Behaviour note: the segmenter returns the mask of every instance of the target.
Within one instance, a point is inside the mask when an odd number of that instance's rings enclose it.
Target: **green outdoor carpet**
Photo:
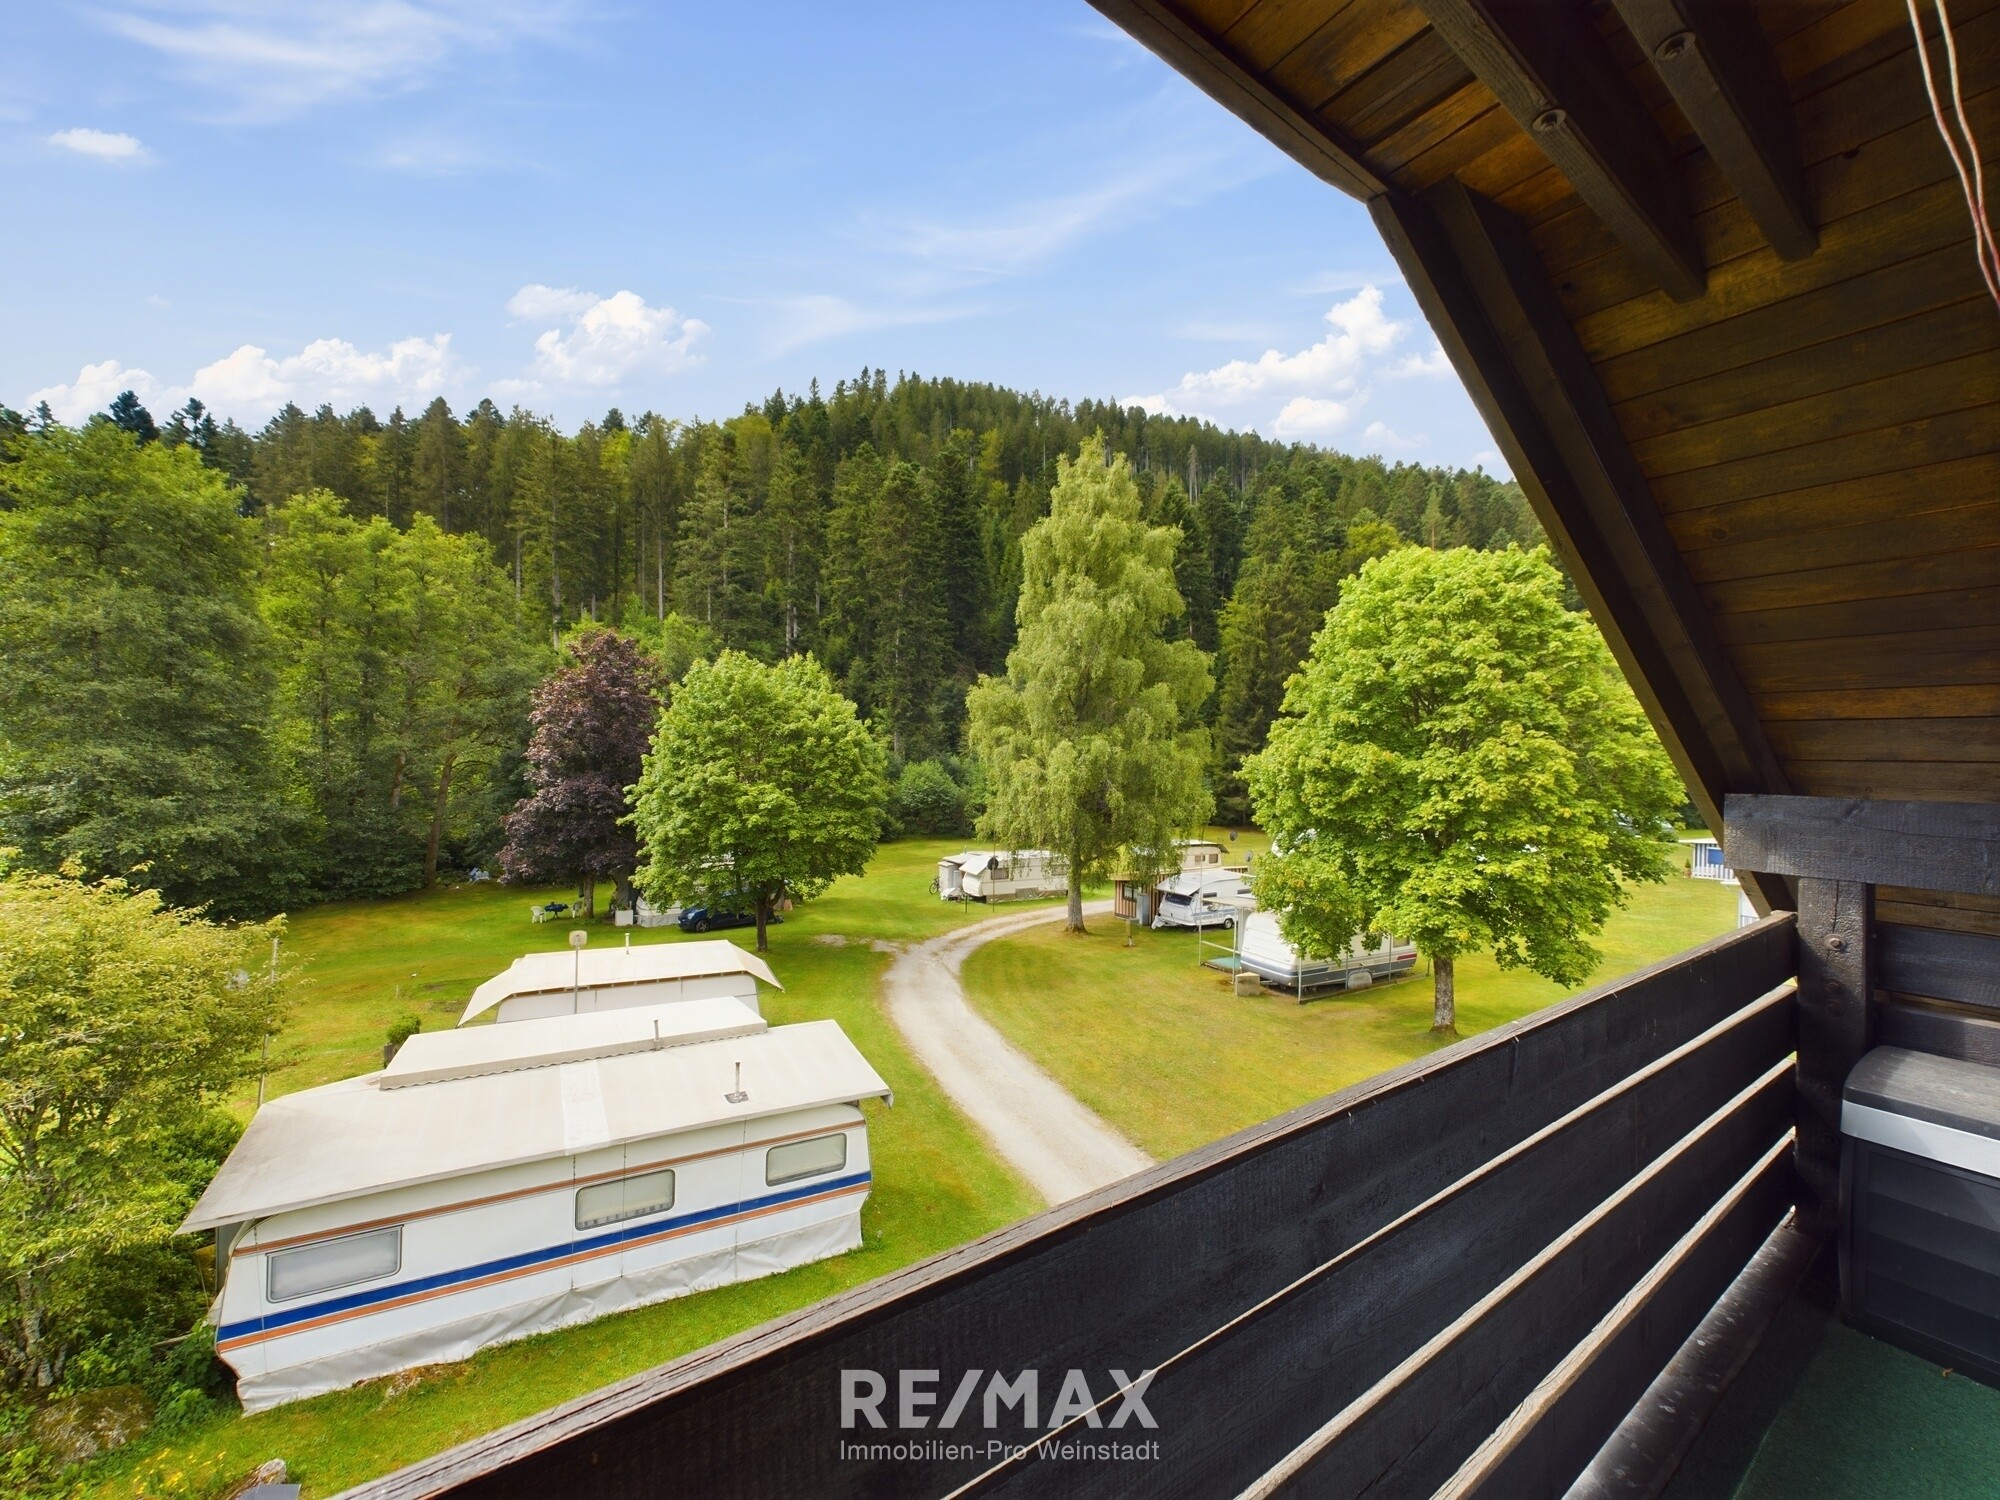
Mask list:
[[[2000,1390],[1952,1373],[1843,1325],[1808,1292],[1789,1301],[1727,1394],[1666,1493],[1666,1500],[1996,1500],[2000,1495]]]

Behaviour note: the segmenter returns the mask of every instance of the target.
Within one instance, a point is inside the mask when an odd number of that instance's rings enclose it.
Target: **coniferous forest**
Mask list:
[[[1094,433],[1132,461],[1149,521],[1180,529],[1175,573],[1188,610],[1180,627],[1215,658],[1213,778],[1222,817],[1248,817],[1237,765],[1258,748],[1344,577],[1390,547],[1534,544],[1540,535],[1518,486],[1484,474],[1355,457],[1096,401],[1071,403],[983,384],[866,371],[826,393],[778,394],[724,422],[609,413],[568,435],[536,413],[483,401],[459,417],[440,399],[416,416],[288,407],[254,433],[190,405],[159,420],[128,395],[78,430],[0,410],[0,641],[11,666],[0,692],[0,840],[36,864],[119,874],[140,865],[171,900],[244,915],[328,897],[391,894],[494,860],[505,814],[520,800],[530,692],[558,663],[565,634],[595,621],[637,636],[674,678],[692,661],[730,647],[766,660],[812,652],[888,746],[892,778],[911,765],[964,779],[965,693],[1012,645],[1022,534],[1046,513],[1057,462]]]

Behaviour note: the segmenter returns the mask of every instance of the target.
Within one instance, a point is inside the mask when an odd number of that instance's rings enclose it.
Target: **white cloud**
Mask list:
[[[537,283],[523,286],[508,301],[505,308],[510,316],[521,320],[536,321],[573,317],[585,312],[600,300],[596,294],[572,288],[555,288]]]
[[[1127,398],[1129,402],[1163,413],[1208,415],[1217,407],[1237,407],[1254,400],[1297,392],[1278,418],[1300,433],[1308,422],[1325,431],[1334,420],[1334,409],[1351,403],[1378,358],[1388,352],[1406,333],[1408,325],[1385,316],[1381,290],[1367,285],[1350,298],[1331,307],[1324,316],[1330,330],[1323,339],[1292,355],[1271,348],[1255,360],[1235,359],[1209,370],[1186,373],[1175,386],[1154,395]]]
[[[764,353],[774,356],[829,339],[886,328],[925,325],[968,317],[979,309],[964,305],[863,305],[835,295],[810,294],[773,300],[770,304],[778,314]]]
[[[164,393],[161,384],[147,370],[123,367],[115,358],[84,365],[75,381],[46,387],[29,394],[24,409],[32,411],[38,402],[46,402],[57,420],[67,425],[75,425],[94,413],[101,411],[119,394],[130,389],[148,406],[160,401]]]
[[[100,22],[115,33],[162,56],[177,75],[228,99],[238,114],[256,118],[287,117],[336,99],[416,86],[460,52],[496,52],[523,40],[560,41],[575,6],[557,0],[291,0],[276,6],[249,0],[129,0],[100,12]]]
[[[1400,272],[1391,269],[1372,271],[1334,270],[1319,273],[1290,288],[1295,295],[1316,296],[1350,292],[1371,286],[1398,285],[1404,283]]]
[[[602,299],[593,293],[531,284],[520,289],[507,303],[510,314],[531,321],[563,320],[568,327],[547,329],[537,337],[530,379],[509,387],[523,390],[545,385],[612,387],[636,372],[672,373],[700,360],[692,347],[711,331],[702,320],[685,317],[670,306],[653,307],[628,289]]]
[[[148,153],[142,142],[130,134],[104,131],[84,126],[56,131],[45,138],[47,143],[64,150],[107,162],[134,163],[147,159]]]
[[[327,401],[342,409],[355,404],[418,406],[462,382],[465,372],[450,351],[450,335],[439,334],[429,338],[410,337],[394,342],[385,353],[364,351],[342,339],[321,339],[308,344],[298,354],[275,359],[260,347],[247,344],[196,372],[188,389],[213,408],[231,414],[269,416],[290,400],[308,408]]]
[[[1422,434],[1406,437],[1379,420],[1370,423],[1363,431],[1364,440],[1376,442],[1388,448],[1408,450],[1424,446],[1428,441],[1427,435]]]
[[[1074,190],[1015,203],[1000,211],[958,221],[913,218],[891,227],[886,248],[982,277],[1017,274],[1042,263],[1090,236],[1191,204],[1260,175],[1272,165],[1261,156],[1246,159],[1217,149],[1160,141],[1145,157],[1112,163],[1097,180]]]
[[[1446,353],[1440,344],[1435,344],[1428,354],[1406,356],[1388,367],[1383,373],[1393,378],[1454,379],[1455,372]]]
[[[1346,426],[1353,416],[1352,403],[1337,400],[1308,397],[1295,397],[1286,403],[1270,426],[1271,434],[1279,438],[1302,439],[1329,436]]]
[[[383,409],[399,404],[412,408],[462,384],[468,373],[451,352],[449,335],[398,340],[383,352],[363,351],[343,339],[317,339],[292,356],[273,357],[262,347],[247,344],[196,371],[187,383],[169,385],[142,369],[123,367],[115,359],[84,366],[75,381],[38,390],[28,397],[28,408],[45,399],[58,420],[73,425],[104,409],[117,394],[130,388],[158,417],[196,395],[217,412],[252,423],[263,421],[290,400],[309,408],[327,401],[342,409],[364,403]]]

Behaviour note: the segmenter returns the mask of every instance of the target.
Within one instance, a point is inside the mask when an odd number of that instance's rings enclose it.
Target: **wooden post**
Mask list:
[[[1798,949],[1797,1130],[1796,1158],[1800,1181],[1799,1219],[1802,1228],[1824,1237],[1837,1228],[1841,1093],[1845,1078],[1869,1046],[1868,998],[1872,968],[1874,887],[1868,883],[1805,877],[1799,881]]]

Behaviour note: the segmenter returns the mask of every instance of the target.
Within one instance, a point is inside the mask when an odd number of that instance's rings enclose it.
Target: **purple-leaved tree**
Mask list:
[[[625,899],[638,859],[635,832],[622,821],[628,814],[627,789],[638,782],[662,702],[665,675],[644,649],[628,637],[602,628],[581,633],[568,646],[575,664],[554,674],[535,690],[530,711],[531,739],[525,755],[527,779],[533,790],[506,818],[507,839],[499,858],[508,880],[534,882],[578,880],[587,912],[594,913],[596,882],[613,879],[619,900]]]

